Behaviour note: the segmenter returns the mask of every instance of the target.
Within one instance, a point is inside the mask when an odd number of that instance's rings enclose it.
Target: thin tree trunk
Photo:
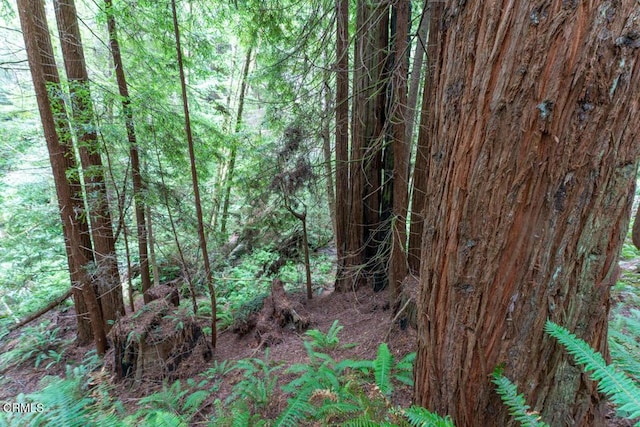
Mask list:
[[[348,202],[349,198],[348,173],[348,163],[349,159],[348,148],[349,107],[348,102],[349,97],[348,44],[348,29],[349,13],[348,0],[336,0],[336,52],[337,56],[336,71],[336,135],[335,139],[336,157],[336,237],[337,260],[336,291],[346,291],[350,286],[347,268],[347,227],[349,215]]]
[[[177,55],[180,77],[183,106],[185,118],[185,129],[187,137],[193,188],[198,226],[198,234],[200,246],[202,252],[205,272],[205,279],[210,293],[212,316],[211,322],[212,336],[211,340],[212,348],[215,349],[217,342],[217,329],[216,322],[217,318],[216,299],[207,247],[207,243],[205,235],[203,215],[199,190],[194,147],[190,121],[185,75],[184,71],[181,46],[180,41],[180,37],[175,0],[171,1]]]
[[[128,165],[124,173],[124,181],[122,185],[123,190],[119,192],[114,175],[111,161],[107,144],[103,141],[103,150],[107,163],[107,169],[110,178],[114,185],[114,190],[116,194],[118,218],[117,225],[114,235],[114,241],[118,240],[120,233],[122,233],[125,251],[126,265],[126,278],[130,312],[133,313],[135,311],[134,300],[134,293],[132,279],[132,270],[130,249],[128,237],[129,233],[126,225],[125,216],[126,194],[128,171]],[[120,285],[122,289],[123,284],[121,281]],[[121,292],[124,294],[124,290]]]
[[[233,183],[237,153],[236,145],[234,144],[231,150],[226,179],[225,182],[225,191],[223,203],[223,208],[221,220],[221,233],[225,234],[228,219],[229,209],[231,190]],[[236,119],[235,132],[236,136],[240,131],[242,127],[244,104],[248,81],[248,77],[253,49],[251,45],[247,50],[243,70],[239,99],[238,109]]]
[[[330,75],[328,69],[324,74],[324,78],[322,94],[323,98],[325,115],[322,120],[322,137],[325,175],[328,205],[332,226],[333,236],[336,237],[336,213],[335,186],[333,177],[331,137],[330,132],[331,116],[329,113],[332,109],[332,96],[330,86]]]
[[[153,282],[153,286],[158,286],[160,283],[160,279],[156,256],[155,251],[155,238],[153,230],[153,221],[151,211],[151,207],[147,205],[146,208],[146,218],[148,229],[148,237],[149,259],[150,263]]]
[[[425,0],[423,11],[421,15],[418,29],[416,33],[416,44],[412,67],[408,92],[408,98],[406,116],[406,131],[407,135],[406,140],[410,147],[413,143],[413,138],[415,126],[416,107],[422,74],[424,57],[429,26],[429,14],[427,13],[429,5],[429,0]]]
[[[101,311],[88,272],[92,263],[90,246],[86,247],[82,235],[88,235],[88,225],[81,221],[83,208],[81,187],[79,182],[73,180],[74,173],[67,174],[76,168],[69,127],[66,117],[64,104],[61,95],[59,78],[55,62],[43,3],[39,1],[18,0],[18,9],[31,73],[51,164],[60,211],[71,280],[73,285],[78,319],[78,337],[81,342],[87,340],[83,318],[85,307],[81,304],[83,300],[90,319],[90,326],[98,354],[103,355],[106,350],[106,337]]]
[[[65,68],[69,85],[73,121],[83,173],[86,197],[91,227],[91,231],[96,267],[95,279],[106,330],[110,329],[111,323],[124,314],[124,307],[111,220],[99,144],[94,124],[94,114],[83,50],[77,18],[74,0],[54,0],[54,4]]]
[[[196,291],[188,264],[187,263],[178,236],[173,215],[171,209],[168,196],[166,191],[163,191],[163,198],[167,211],[172,232],[182,267],[182,271],[186,277],[187,282],[190,292],[193,312],[196,316],[198,309],[196,298]],[[157,149],[157,143],[156,146],[156,155],[158,164],[159,174],[163,188],[167,188],[164,178],[164,174],[159,151]]]
[[[410,153],[406,130],[408,124],[406,120],[407,110],[407,66],[409,10],[409,0],[398,0],[394,7],[396,11],[396,31],[394,39],[395,67],[392,74],[393,100],[393,105],[391,113],[391,122],[393,137],[393,156],[394,160],[393,179],[393,202],[392,243],[390,259],[389,278],[391,293],[391,300],[393,304],[401,290],[401,284],[408,271],[406,253],[406,221],[408,205],[409,155]]]
[[[131,260],[130,248],[128,238],[129,233],[125,224],[122,229],[123,238],[125,247],[125,251],[127,271],[127,285],[129,301],[129,307],[131,313],[135,312],[134,290],[133,287],[133,272]]]
[[[432,140],[431,133],[431,124],[434,119],[434,113],[431,107],[431,100],[433,96],[433,75],[435,67],[435,59],[442,31],[441,25],[444,2],[430,2],[424,7],[428,7],[429,32],[427,46],[427,62],[425,68],[425,81],[423,89],[422,104],[416,156],[413,176],[412,207],[408,249],[408,258],[409,268],[412,274],[419,274],[424,224],[424,213],[427,201],[427,183],[430,145]]]
[[[454,9],[444,9],[442,36],[435,64],[431,107],[434,113],[428,171],[428,188],[418,310],[418,347],[415,371],[415,403],[442,414],[450,414],[457,426],[511,425],[512,419],[491,383],[491,372],[503,363],[505,375],[517,384],[529,405],[551,426],[602,426],[609,411],[603,397],[559,345],[542,331],[547,319],[560,323],[606,356],[610,290],[618,276],[617,262],[628,227],[640,147],[637,118],[640,113],[640,58],[630,36],[640,9],[635,2],[604,3],[596,2],[551,2],[534,9],[529,1],[514,1],[507,4],[477,1]]]
[[[313,295],[312,292],[312,284],[311,271],[309,251],[308,243],[307,222],[306,223],[307,214],[306,205],[301,213],[294,210],[291,206],[287,201],[285,204],[287,210],[302,223],[303,231],[303,250],[305,267],[306,281],[306,287],[307,299],[311,300]]]
[[[143,295],[145,303],[151,302],[146,292],[152,286],[149,268],[147,234],[147,228],[145,215],[144,186],[142,182],[139,155],[139,147],[136,138],[132,109],[118,41],[116,24],[113,12],[112,0],[105,0],[110,47],[113,58],[119,93],[122,99],[122,104],[126,122],[127,137],[130,147],[130,153],[136,221],[137,225],[137,236]]]

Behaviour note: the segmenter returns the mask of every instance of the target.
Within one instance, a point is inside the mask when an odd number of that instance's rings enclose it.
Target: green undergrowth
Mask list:
[[[305,289],[305,271],[302,263],[289,259],[279,270],[277,274],[273,275],[265,272],[265,267],[276,260],[279,255],[268,246],[252,252],[243,256],[238,265],[225,267],[215,278],[216,293],[218,308],[218,328],[224,329],[232,325],[240,318],[244,318],[259,310],[265,297],[269,295],[272,281],[277,277],[285,283],[285,290],[290,293],[301,292]],[[321,253],[311,253],[310,260],[314,282],[314,290],[319,293],[325,288],[332,286],[334,279],[332,273],[335,260]],[[205,301],[199,309],[198,315],[210,316],[211,310],[210,304]]]
[[[128,407],[116,397],[114,388],[100,368],[101,361],[92,355],[77,367],[67,366],[64,376],[45,377],[41,382],[41,389],[35,393],[17,395],[14,402],[35,409],[31,412],[0,413],[0,424],[10,426],[82,426],[89,425],[112,426],[186,426],[195,425],[218,426],[288,426],[311,425],[386,426],[452,425],[450,420],[416,407],[402,408],[393,403],[394,392],[400,387],[411,387],[415,352],[396,360],[386,344],[381,344],[374,360],[336,360],[327,352],[340,346],[347,347],[339,342],[340,325],[336,322],[326,334],[317,330],[307,332],[304,346],[310,362],[286,367],[281,363],[270,359],[268,350],[263,358],[247,358],[234,363],[218,362],[195,378],[164,383],[160,390],[136,401],[135,408]],[[239,378],[226,398],[219,397],[218,393],[223,383],[232,377]]]

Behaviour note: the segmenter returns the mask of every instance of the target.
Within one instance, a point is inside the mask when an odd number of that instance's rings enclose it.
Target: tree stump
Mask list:
[[[116,379],[134,378],[136,382],[146,379],[153,379],[164,378],[175,372],[180,364],[191,358],[199,358],[206,362],[210,360],[212,355],[211,347],[205,337],[202,330],[193,317],[175,309],[166,299],[161,298],[147,304],[135,313],[121,318],[114,326],[109,335],[113,343],[113,369]]]
[[[180,298],[178,289],[174,287],[164,284],[160,284],[162,285],[155,286],[144,292],[151,302],[152,301],[162,299],[166,300],[169,304],[175,307],[178,307],[180,303]]]
[[[284,289],[284,283],[279,279],[275,279],[272,283],[271,294],[264,299],[262,306],[259,312],[250,314],[249,318],[239,327],[233,330],[240,335],[244,335],[253,329],[255,338],[258,342],[258,347],[275,345],[282,341],[282,331],[288,329],[299,331],[306,330],[310,324],[310,319],[308,314],[301,304],[291,300],[287,295]]]

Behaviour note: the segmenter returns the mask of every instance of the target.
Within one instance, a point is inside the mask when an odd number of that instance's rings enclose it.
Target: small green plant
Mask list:
[[[624,315],[620,312],[614,315],[613,319],[610,323],[609,336],[610,353],[614,364],[625,373],[631,377],[636,383],[640,382],[640,311],[635,309],[631,309]]]
[[[615,360],[626,362],[622,373],[615,364],[607,364],[601,354],[593,349],[586,342],[559,325],[547,320],[544,331],[559,342],[592,379],[597,382],[599,391],[607,396],[617,407],[620,416],[629,419],[634,419],[640,417],[640,388],[637,383],[638,359],[634,360],[627,355],[622,355],[626,348],[632,348],[637,354],[638,346],[634,339],[616,329],[612,330],[612,354]],[[497,391],[515,419],[525,426],[547,426],[536,413],[530,411],[530,407],[526,403],[522,394],[518,394],[516,386],[503,375],[503,367],[497,367],[493,375],[493,381],[497,386]],[[640,329],[636,319],[629,320],[630,329],[635,331],[634,338]],[[640,422],[636,422],[635,426],[640,426]]]
[[[305,421],[317,420],[334,425],[356,426],[371,425],[379,426],[396,424],[404,419],[403,413],[394,410],[389,399],[394,389],[394,381],[412,385],[413,361],[416,353],[408,355],[396,364],[388,347],[384,342],[379,346],[376,360],[347,360],[337,361],[318,349],[332,349],[339,346],[338,334],[342,328],[335,321],[326,335],[314,330],[307,334],[313,339],[304,342],[310,362],[306,364],[295,364],[285,372],[295,374],[296,378],[282,387],[283,391],[292,396],[288,401],[288,405],[275,422],[275,426],[293,426]]]
[[[65,352],[59,349],[69,342],[58,338],[59,328],[49,328],[50,321],[40,323],[37,327],[25,327],[21,335],[21,341],[12,349],[6,352],[0,356],[0,369],[6,369],[11,366],[21,364],[29,360],[34,359],[36,368],[40,366],[45,360],[51,360],[46,366],[47,369],[53,365],[62,361]]]
[[[623,247],[621,253],[621,258],[624,260],[629,260],[634,259],[640,257],[640,250],[637,249],[630,241],[626,240],[623,244]]]
[[[339,342],[338,334],[343,328],[343,326],[339,325],[339,321],[335,320],[329,329],[326,334],[316,329],[310,330],[305,333],[308,336],[312,338],[311,345],[314,349],[327,350],[332,350],[338,348]],[[348,348],[356,346],[358,344],[347,344],[339,347],[343,348]]]
[[[138,403],[141,408],[133,415],[126,419],[128,424],[187,426],[199,409],[205,400],[211,395],[211,391],[203,387],[209,382],[205,380],[197,383],[192,379],[188,379],[185,387],[181,381],[177,380],[169,387],[165,382],[161,391],[154,393],[143,398]]]
[[[541,420],[539,414],[532,412],[530,406],[526,404],[523,394],[518,394],[516,385],[503,375],[504,366],[500,365],[494,370],[492,382],[497,386],[497,392],[509,410],[509,412],[522,426],[533,427],[548,427],[548,425]]]
[[[412,426],[417,427],[454,427],[454,423],[449,416],[443,417],[431,412],[424,408],[417,406],[412,406],[409,408],[402,411],[403,416],[407,418]]]
[[[96,381],[92,380],[92,373],[88,367],[84,365],[73,367],[67,366],[65,377],[46,377],[42,380],[43,388],[36,392],[27,395],[21,394],[16,397],[16,403],[33,405],[34,411],[28,412],[0,413],[0,424],[10,427],[19,427],[28,425],[37,426],[60,426],[79,427],[91,425],[96,425],[108,427],[119,427],[123,425],[120,420],[124,413],[124,407],[118,402],[114,402],[109,398],[105,400],[101,397],[109,395],[109,386],[107,382]]]
[[[256,358],[244,359],[237,362],[235,369],[243,371],[243,379],[233,387],[233,392],[228,401],[234,400],[238,398],[249,400],[259,408],[266,408],[270,402],[277,384],[278,377],[274,374],[282,369],[282,365],[273,365],[268,358],[268,348],[264,360]]]
[[[607,395],[612,402],[617,406],[620,413],[626,418],[632,419],[640,417],[640,388],[632,379],[620,371],[613,365],[608,365],[601,354],[592,349],[588,344],[564,328],[548,320],[544,330],[551,336],[558,340],[573,357],[577,363],[581,364],[592,380],[597,381],[599,391]]]

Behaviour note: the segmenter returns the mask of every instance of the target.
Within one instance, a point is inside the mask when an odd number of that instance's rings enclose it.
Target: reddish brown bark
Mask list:
[[[411,221],[408,245],[408,262],[411,273],[419,274],[422,241],[423,237],[424,213],[426,206],[426,190],[428,172],[430,144],[432,140],[430,133],[434,116],[431,106],[431,100],[433,95],[432,86],[434,67],[434,62],[442,33],[441,20],[444,2],[433,1],[426,4],[427,9],[426,14],[429,21],[429,32],[427,46],[427,61],[425,69],[425,80],[423,89],[419,131],[416,151],[413,180]]]
[[[348,272],[348,279],[349,287],[359,287],[363,281],[362,269],[358,267],[363,264],[364,259],[362,249],[364,245],[364,219],[363,192],[364,180],[363,161],[367,135],[367,114],[370,104],[371,84],[367,60],[370,53],[368,40],[369,30],[364,26],[369,26],[369,9],[365,2],[359,1],[356,7],[356,24],[353,47],[353,57],[351,117],[351,140],[348,165],[348,179],[346,183],[348,188],[346,236],[345,261],[345,272]]]
[[[348,172],[348,162],[349,158],[348,145],[349,108],[348,101],[349,93],[348,72],[348,0],[336,0],[336,52],[337,56],[336,69],[336,134],[335,138],[336,156],[336,237],[337,261],[336,290],[347,290],[350,285],[347,268],[347,227],[349,215],[348,204],[349,197]]]
[[[80,183],[77,179],[75,159],[63,102],[61,95],[61,90],[43,3],[39,1],[19,0],[18,8],[29,64],[50,159],[59,206],[71,279],[72,283],[78,321],[78,339],[82,342],[89,340],[85,316],[89,317],[91,330],[98,354],[103,355],[106,349],[106,340],[101,311],[88,272],[91,262],[91,243],[82,237],[88,235],[88,225],[82,221],[84,208]]]
[[[457,426],[507,425],[510,416],[491,385],[490,374],[497,365],[505,363],[505,374],[517,384],[530,405],[551,425],[603,426],[606,407],[593,383],[586,380],[567,354],[542,331],[547,318],[565,326],[606,354],[609,289],[616,281],[618,256],[629,220],[640,140],[636,124],[640,95],[640,60],[631,35],[637,34],[640,9],[636,3],[545,2],[535,6],[525,1],[498,3],[476,1],[444,8],[442,40],[435,64],[432,137],[427,176],[427,199],[420,287],[415,402],[441,414],[451,414]]]
[[[407,104],[408,42],[409,4],[408,0],[398,0],[394,7],[396,19],[396,31],[394,37],[394,68],[391,80],[393,91],[393,105],[391,110],[392,146],[394,163],[393,176],[393,218],[391,226],[392,237],[389,273],[389,281],[391,293],[391,299],[394,304],[401,287],[402,282],[408,271],[406,252],[406,219],[408,207],[408,195],[409,161],[410,153],[406,130],[407,126]]]
[[[632,230],[632,241],[635,247],[639,249],[640,249],[640,208],[638,209],[637,209],[635,214],[634,219]]]
[[[95,260],[97,268],[94,274],[103,318],[107,332],[111,327],[110,320],[114,321],[124,314],[124,307],[113,234],[111,216],[109,209],[100,149],[94,124],[94,115],[87,72],[74,0],[54,0],[56,17],[65,67],[69,86],[74,129],[76,134],[83,173],[87,202],[91,224],[91,233]]]

